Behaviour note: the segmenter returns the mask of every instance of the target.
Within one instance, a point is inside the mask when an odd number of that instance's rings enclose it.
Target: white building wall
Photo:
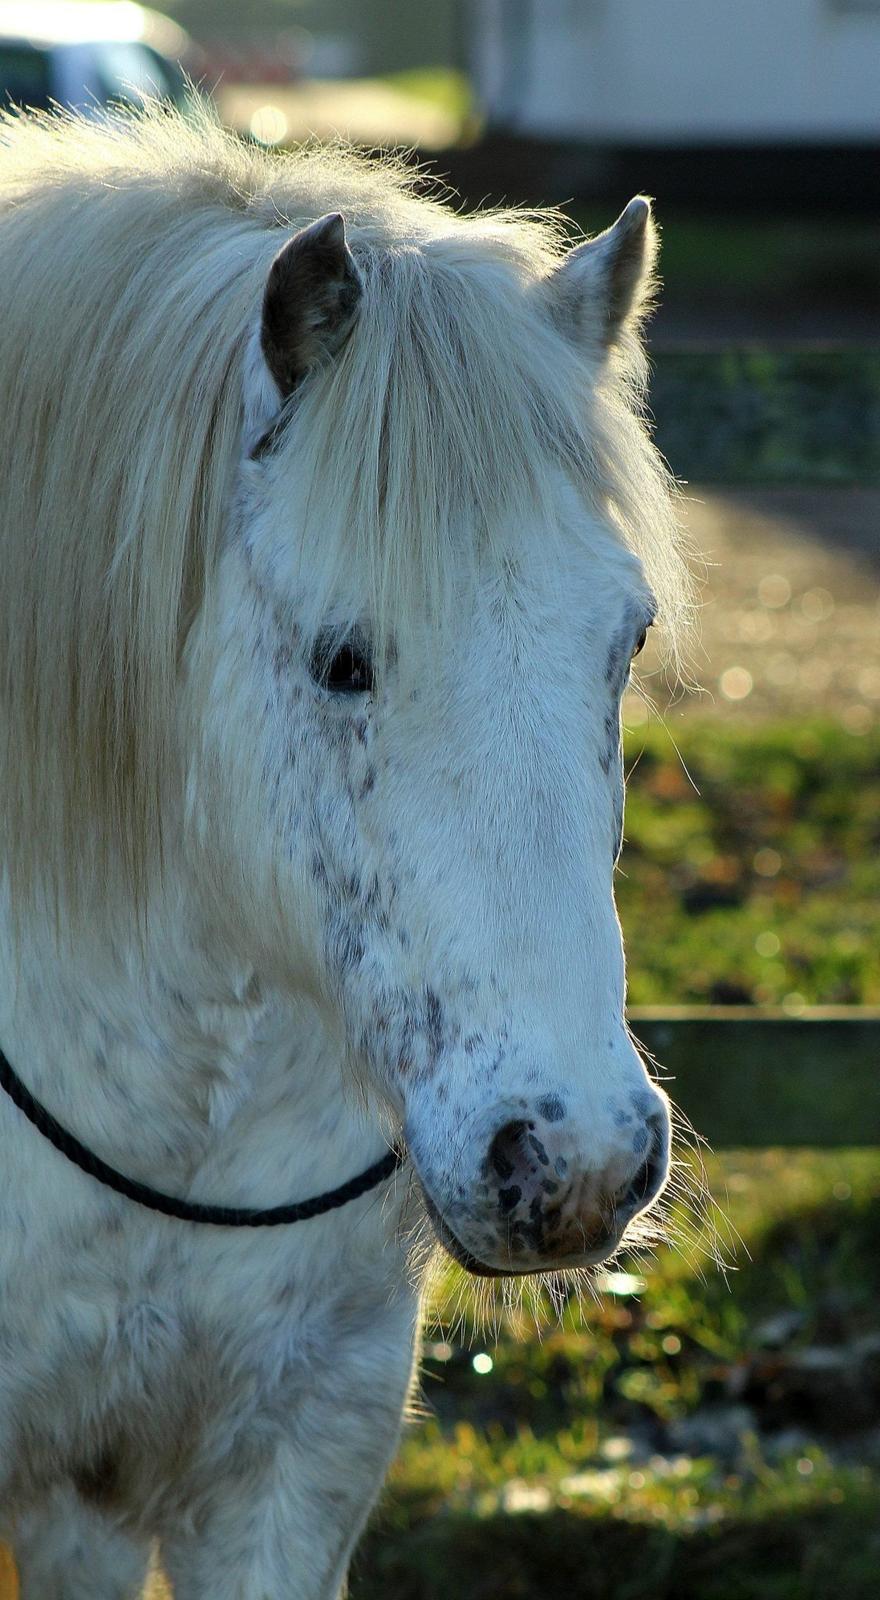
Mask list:
[[[880,137],[880,0],[471,0],[476,87],[492,123],[541,135],[665,143],[867,139]]]

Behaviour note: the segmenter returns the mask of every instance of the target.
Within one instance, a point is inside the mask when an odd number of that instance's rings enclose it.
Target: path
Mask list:
[[[728,492],[691,486],[685,519],[693,543],[707,564],[702,596],[700,645],[695,654],[693,672],[705,692],[681,698],[670,715],[719,715],[742,718],[830,714],[856,734],[867,732],[880,715],[880,490],[836,488]],[[669,698],[646,650],[644,680],[660,707]],[[638,726],[647,713],[632,693],[624,707],[627,726]]]

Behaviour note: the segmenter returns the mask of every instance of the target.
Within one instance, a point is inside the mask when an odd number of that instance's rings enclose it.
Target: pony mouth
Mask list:
[[[427,1210],[438,1241],[449,1256],[472,1276],[490,1278],[521,1276],[527,1275],[529,1269],[518,1271],[512,1267],[508,1269],[488,1265],[477,1258],[464,1246],[448,1225],[427,1192],[423,1190]]]
[[[423,1189],[426,1207],[438,1241],[449,1256],[472,1276],[486,1278],[511,1278],[551,1274],[598,1266],[614,1254],[620,1243],[620,1234],[595,1251],[587,1253],[575,1260],[563,1258],[559,1260],[519,1267],[512,1263],[509,1267],[489,1265],[472,1254],[452,1230],[427,1192]]]
[[[565,1258],[519,1267],[513,1264],[504,1267],[489,1265],[472,1254],[452,1230],[431,1198],[423,1188],[425,1204],[438,1241],[449,1256],[472,1276],[486,1278],[511,1278],[563,1273],[580,1269],[597,1267],[607,1261],[618,1250],[625,1228],[618,1229],[596,1250],[586,1252],[575,1259]]]

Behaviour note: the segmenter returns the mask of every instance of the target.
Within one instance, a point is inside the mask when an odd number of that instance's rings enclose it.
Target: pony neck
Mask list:
[[[0,932],[0,1044],[32,1094],[94,1152],[135,1180],[217,1204],[266,1206],[285,1203],[335,1185],[382,1150],[377,1123],[358,1110],[344,1084],[342,1050],[325,1029],[314,1002],[266,991],[247,962],[211,954],[183,917],[152,919],[149,941],[84,935],[59,941],[47,918],[4,923]]]

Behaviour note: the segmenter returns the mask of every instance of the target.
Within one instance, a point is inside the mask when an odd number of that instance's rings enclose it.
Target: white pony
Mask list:
[[[567,250],[557,219],[512,212],[463,216],[419,192],[402,168],[334,149],[276,159],[225,136],[204,112],[188,121],[155,109],[138,118],[9,118],[0,131],[0,1044],[25,1090],[97,1160],[175,1200],[259,1210],[335,1191],[402,1141],[406,1164],[336,1210],[285,1226],[246,1227],[158,1213],[78,1167],[0,1090],[0,1506],[27,1600],[134,1600],[155,1540],[178,1600],[332,1600],[397,1441],[418,1344],[419,1278],[412,1256],[426,1210],[443,1245],[475,1274],[540,1274],[602,1261],[666,1181],[669,1115],[624,1026],[624,963],[611,886],[623,818],[618,706],[630,663],[656,613],[671,633],[688,599],[667,480],[638,415],[643,368],[637,336],[656,248],[648,201],[636,198],[607,233]]]

